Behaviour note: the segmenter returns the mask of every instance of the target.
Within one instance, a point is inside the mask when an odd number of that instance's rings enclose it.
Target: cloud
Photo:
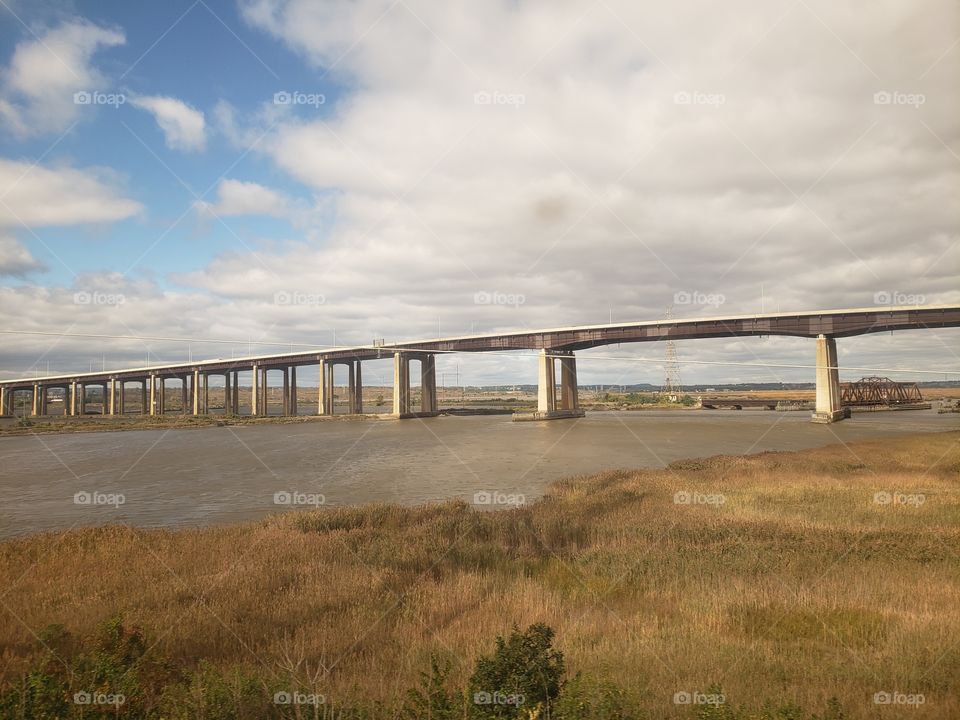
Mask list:
[[[290,215],[292,208],[290,200],[280,192],[254,182],[247,182],[231,179],[223,179],[217,189],[218,198],[215,203],[197,202],[198,210],[219,216],[266,215],[283,218]]]
[[[7,233],[24,228],[31,230],[41,227],[113,222],[128,218],[140,212],[143,207],[137,202],[122,196],[111,172],[99,169],[51,168],[0,158],[0,276],[24,277],[30,273],[47,269],[19,240]],[[2,314],[19,317],[16,307],[3,307]],[[55,309],[51,309],[53,318],[57,315]]]
[[[661,316],[676,294],[724,295],[729,313],[760,310],[761,284],[768,308],[797,309],[871,305],[876,292],[895,287],[942,302],[960,300],[943,271],[960,253],[955,221],[960,206],[960,169],[950,148],[960,134],[960,101],[952,90],[960,76],[949,25],[957,10],[945,0],[918,8],[886,7],[871,16],[871,24],[831,6],[696,3],[690,11],[643,3],[617,2],[584,8],[558,3],[489,4],[463,9],[416,2],[393,6],[388,0],[317,3],[300,0],[242,2],[243,17],[346,86],[346,93],[324,114],[284,116],[257,147],[297,182],[337,197],[337,220],[325,244],[260,258],[286,281],[350,296],[372,293],[371,303],[395,308],[401,322],[428,333],[432,316],[442,312],[485,327],[550,325]],[[524,294],[528,302],[514,311],[473,305],[473,294],[481,291]],[[235,259],[201,273],[210,287],[229,287],[215,276]],[[710,313],[711,307],[677,307],[675,315]]]
[[[31,227],[72,225],[82,223],[112,222],[131,217],[142,210],[140,203],[122,196],[117,186],[118,182],[109,171],[96,169],[52,168],[4,159],[0,158],[0,228],[26,225]]]
[[[24,136],[63,131],[78,118],[80,112],[88,108],[74,103],[74,92],[106,92],[107,81],[98,69],[92,65],[92,56],[101,49],[125,44],[125,36],[120,30],[101,27],[80,18],[62,24],[16,45],[8,66],[0,70],[0,119],[17,135]]]
[[[150,112],[154,117],[164,135],[166,144],[169,148],[186,151],[199,151],[205,149],[206,139],[204,114],[176,98],[161,96],[139,96],[131,99],[131,104]]]
[[[0,235],[0,276],[22,277],[32,272],[44,270],[45,266],[34,258],[27,248],[14,238],[6,235]]]

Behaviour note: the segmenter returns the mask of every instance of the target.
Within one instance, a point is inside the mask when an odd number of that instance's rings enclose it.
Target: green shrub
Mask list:
[[[497,637],[495,650],[492,656],[478,658],[469,685],[468,698],[471,702],[471,710],[475,718],[550,718],[552,710],[562,688],[565,666],[562,653],[552,648],[554,631],[545,624],[536,623],[522,633],[515,627],[509,638]]]

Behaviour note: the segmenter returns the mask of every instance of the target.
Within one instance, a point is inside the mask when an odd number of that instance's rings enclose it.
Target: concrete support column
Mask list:
[[[191,377],[192,412],[193,416],[198,416],[200,413],[200,375],[199,370],[194,370]]]
[[[356,401],[355,364],[353,360],[346,363],[348,368],[348,410],[349,414],[357,414]]]
[[[8,406],[8,390],[4,387],[0,387],[0,416],[4,416],[7,415],[9,411]]]
[[[118,384],[118,396],[117,400],[118,408],[118,412],[121,416],[125,414],[125,383],[122,379]]]
[[[265,367],[260,370],[261,375],[260,380],[260,404],[261,410],[260,414],[264,416],[269,416],[269,407],[268,384],[269,379],[268,368]]]
[[[228,371],[224,373],[224,379],[225,383],[224,388],[224,396],[223,415],[228,416],[233,414],[233,396],[234,388],[232,387],[231,378],[232,373]]]
[[[438,412],[436,385],[435,355],[431,354],[421,356],[421,412],[426,413],[434,413]]]
[[[78,383],[78,411],[79,415],[84,416],[86,413],[86,385],[83,383]]]
[[[538,404],[537,411],[532,413],[515,413],[513,420],[542,420],[583,417],[584,413],[579,407],[576,359],[572,351],[544,349],[539,357],[538,390]],[[556,384],[556,362],[558,358],[561,364],[560,394],[558,399]]]
[[[400,352],[394,353],[394,377],[393,400],[393,415],[400,417],[409,414],[410,410],[409,360],[408,356]]]
[[[149,387],[148,410],[148,415],[155,416],[157,413],[157,378],[154,374],[148,377]]]
[[[298,408],[296,366],[291,366],[289,370],[289,410],[288,414],[295,416],[298,414]]]
[[[356,414],[363,414],[363,395],[362,372],[362,364],[360,360],[355,361],[354,386],[354,392],[353,396],[354,410]]]
[[[201,413],[205,415],[209,414],[209,374],[204,372],[200,374],[202,390],[201,391]]]
[[[551,413],[556,411],[556,396],[555,367],[554,358],[549,354],[547,350],[543,350],[539,358],[538,389],[538,413],[546,414]]]
[[[251,415],[256,416],[260,414],[259,391],[259,381],[258,383],[259,367],[255,364],[253,364],[251,374]]]
[[[31,414],[33,416],[39,415],[39,385],[35,383],[32,387]]]
[[[233,378],[232,389],[232,413],[235,415],[239,415],[239,371],[234,370],[232,373]]]
[[[325,415],[326,405],[325,406],[326,395],[325,391],[326,379],[326,369],[327,365],[326,361],[321,360],[319,366],[318,379],[319,383],[318,388],[318,415]]]
[[[568,357],[564,357],[560,358],[561,371],[561,397],[560,408],[566,411],[579,411],[577,374],[576,365],[576,359],[572,354]]]
[[[284,367],[281,369],[282,373],[282,416],[290,416],[290,384],[289,367]]]
[[[190,402],[188,388],[188,376],[184,374],[181,378],[181,411],[183,415],[189,414],[190,408]]]
[[[148,403],[148,378],[144,378],[141,382],[141,414],[150,414],[150,411]]]
[[[325,390],[324,394],[325,402],[325,415],[334,415],[335,406],[334,379],[334,374],[335,364],[331,362],[325,362]]]
[[[158,414],[162,416],[166,411],[166,378],[162,377],[157,377],[158,386],[157,390],[158,396],[157,400],[158,408]]]
[[[836,339],[821,334],[817,338],[816,363],[816,401],[815,410],[811,418],[813,422],[822,423],[830,423],[849,417],[849,409],[841,408],[838,362]]]
[[[117,383],[116,378],[111,378],[109,382],[110,384],[109,407],[109,413],[112,417],[117,414]]]

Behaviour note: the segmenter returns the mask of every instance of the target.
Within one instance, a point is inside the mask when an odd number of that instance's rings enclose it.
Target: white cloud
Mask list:
[[[204,113],[175,98],[162,96],[139,96],[131,99],[131,104],[150,112],[154,117],[164,135],[167,146],[172,149],[191,151],[204,149],[206,141]]]
[[[254,182],[248,182],[231,179],[223,179],[217,187],[218,200],[214,203],[198,202],[197,207],[202,212],[207,211],[221,217],[249,215],[267,215],[277,217],[287,217],[291,213],[292,207],[291,201],[280,192]]]
[[[93,56],[99,49],[122,45],[125,41],[124,34],[118,30],[101,27],[77,18],[20,43],[15,48],[8,66],[0,70],[0,117],[13,132],[21,136],[64,131],[83,112],[91,108],[74,103],[74,92],[108,92],[105,78],[91,62]]]
[[[60,226],[84,223],[112,222],[127,218],[139,212],[143,207],[136,201],[123,197],[117,186],[118,182],[109,171],[97,169],[49,168],[0,158],[0,227],[41,226]]]
[[[97,169],[51,168],[0,158],[0,276],[23,277],[29,273],[44,270],[46,266],[36,259],[20,241],[8,233],[27,228],[31,230],[40,227],[112,222],[130,217],[141,211],[142,207],[138,202],[124,197],[116,187],[118,183],[109,171]],[[3,314],[19,315],[14,307],[3,308]],[[51,318],[57,315],[52,310]]]
[[[286,282],[329,287],[328,297],[383,293],[369,302],[395,308],[403,324],[425,315],[417,330],[426,331],[437,312],[492,326],[530,326],[599,321],[609,317],[657,318],[678,292],[725,295],[729,312],[759,310],[761,283],[769,307],[792,309],[871,305],[875,291],[897,287],[943,302],[960,300],[945,271],[960,253],[954,219],[960,211],[960,173],[952,140],[960,135],[960,65],[950,30],[958,11],[948,0],[877,8],[868,22],[829,3],[698,3],[682,8],[624,1],[585,7],[561,3],[475,4],[466,9],[427,2],[252,0],[241,4],[244,17],[347,85],[349,92],[324,114],[287,116],[259,146],[289,175],[317,191],[337,192],[337,221],[327,245],[261,258]],[[515,312],[472,305],[473,293],[484,290],[526,294],[527,304]],[[925,96],[920,106],[876,103],[874,95],[885,90]],[[210,287],[225,287],[215,263],[202,276]],[[677,315],[710,311],[688,306],[675,309]]]
[[[0,276],[22,277],[32,272],[44,269],[44,265],[33,257],[29,250],[13,237],[0,234]]]

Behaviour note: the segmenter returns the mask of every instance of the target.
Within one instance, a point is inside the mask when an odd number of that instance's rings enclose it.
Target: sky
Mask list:
[[[165,2],[0,0],[0,330],[31,334],[0,334],[0,379],[302,348],[625,321],[747,313],[960,302],[960,7],[948,0],[837,3],[820,0],[664,3],[628,0],[440,3],[427,0],[169,0]],[[812,369],[688,364],[683,361],[813,365],[813,341],[772,337],[691,341],[677,344],[683,382],[813,381]],[[898,379],[944,379],[912,370],[960,371],[960,329],[865,335],[839,341],[840,366],[883,369]],[[578,364],[581,384],[662,383],[661,343],[591,350]],[[537,365],[528,353],[439,358],[438,371],[446,384],[534,383]],[[842,369],[843,380],[869,373]]]

